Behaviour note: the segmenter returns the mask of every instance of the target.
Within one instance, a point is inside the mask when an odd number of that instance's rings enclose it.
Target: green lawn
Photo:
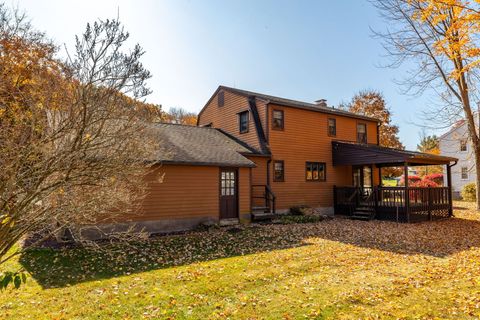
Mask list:
[[[142,244],[126,247],[110,245],[109,250],[101,254],[78,249],[58,251],[47,249],[33,250],[5,267],[10,269],[23,265],[31,274],[26,285],[17,290],[10,289],[0,294],[0,317],[11,319],[203,319],[230,318],[234,319],[363,318],[480,318],[480,221],[467,202],[459,202],[455,213],[457,217],[451,220],[414,224],[398,224],[391,222],[366,222],[338,219],[302,224],[249,226],[240,231],[223,229],[157,238]]]

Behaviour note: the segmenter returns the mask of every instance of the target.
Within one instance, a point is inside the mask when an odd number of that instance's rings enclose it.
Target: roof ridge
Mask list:
[[[205,129],[214,129],[216,128],[203,126],[192,125],[176,123],[164,122],[159,121],[161,122],[154,122],[154,125],[169,125],[176,126],[189,127]]]
[[[215,92],[216,94],[220,89],[229,90],[238,94],[246,96],[254,96],[254,97],[266,100],[274,100],[269,102],[292,107],[302,108],[308,110],[327,113],[347,116],[357,118],[365,119],[370,121],[381,122],[376,118],[356,113],[332,107],[324,107],[308,102],[286,98],[246,90],[234,88],[222,85],[220,85]],[[211,99],[213,98],[214,94]]]

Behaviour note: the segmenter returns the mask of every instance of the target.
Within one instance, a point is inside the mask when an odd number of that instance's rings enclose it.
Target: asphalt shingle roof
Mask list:
[[[348,116],[349,117],[379,122],[378,119],[340,109],[336,109],[332,107],[324,106],[306,102],[279,97],[245,90],[223,86],[223,85],[218,88],[223,89],[245,96],[253,96],[272,103],[280,105],[303,109],[313,111],[326,113],[331,114]]]
[[[215,128],[190,126],[174,124],[161,123],[156,125],[156,134],[159,140],[159,148],[158,155],[156,160],[165,163],[187,164],[221,166],[244,167],[255,167],[254,163],[241,154],[254,154],[255,150],[234,140]]]

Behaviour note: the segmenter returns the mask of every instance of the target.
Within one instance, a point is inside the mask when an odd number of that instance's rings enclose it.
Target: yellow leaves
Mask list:
[[[1,216],[0,214],[0,225],[7,226],[10,228],[13,228],[15,224],[15,222],[10,216],[6,214],[2,214]]]
[[[429,29],[431,29],[435,39],[433,44],[434,54],[438,56],[443,56],[449,59],[455,67],[453,72],[449,73],[450,78],[456,80],[464,74],[470,71],[478,66],[480,58],[480,49],[478,45],[477,36],[480,32],[480,15],[477,11],[473,10],[470,3],[464,0],[420,0],[416,1],[408,0],[413,11],[412,15],[412,19],[424,24]]]
[[[92,138],[90,133],[86,133],[84,136],[84,142],[88,142],[91,141]]]

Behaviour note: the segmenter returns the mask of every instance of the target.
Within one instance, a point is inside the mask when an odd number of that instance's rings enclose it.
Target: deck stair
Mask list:
[[[360,220],[370,221],[374,219],[375,217],[375,209],[369,206],[359,204],[359,206],[356,206],[352,213],[350,217],[351,219]]]
[[[276,197],[268,185],[253,185],[251,190],[252,202],[252,221],[263,221],[270,220],[276,216],[276,211],[275,207]]]

